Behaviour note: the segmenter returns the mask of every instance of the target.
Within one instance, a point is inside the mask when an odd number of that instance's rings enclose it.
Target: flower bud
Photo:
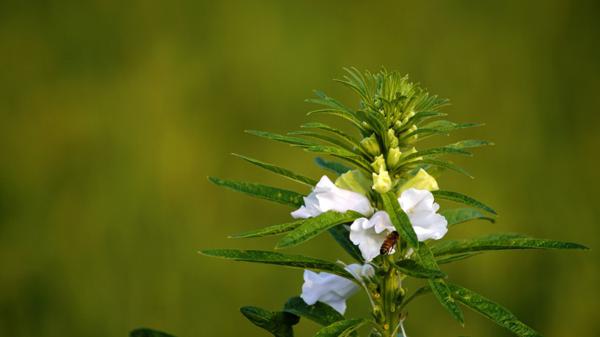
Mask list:
[[[393,169],[397,167],[400,162],[400,160],[402,153],[399,149],[398,147],[394,147],[389,150],[389,151],[387,155],[387,166],[391,169]]]
[[[413,125],[406,130],[400,134],[400,137],[407,137],[405,136],[409,135],[414,132],[418,129],[416,125],[413,124]],[[415,136],[414,134],[411,138]]]
[[[386,170],[386,164],[383,155],[378,155],[375,159],[371,164],[374,170],[378,172],[382,170]]]
[[[410,110],[408,113],[406,113],[402,120],[403,125],[404,124],[408,122],[415,114],[415,112],[414,110]]]
[[[388,129],[387,134],[387,143],[389,144],[389,148],[391,148],[398,147],[399,141],[398,143],[398,138],[397,138],[393,129]]]
[[[379,172],[379,174],[373,173],[373,190],[377,191],[378,193],[383,194],[387,192],[391,189],[392,185],[392,183],[391,179],[387,170],[381,169]]]
[[[423,169],[420,169],[416,175],[404,183],[400,188],[398,192],[400,194],[406,190],[413,188],[421,190],[435,191],[439,189],[437,181]]]
[[[360,145],[370,154],[374,156],[381,154],[380,146],[376,137],[374,133],[369,137],[365,138],[361,140]]]

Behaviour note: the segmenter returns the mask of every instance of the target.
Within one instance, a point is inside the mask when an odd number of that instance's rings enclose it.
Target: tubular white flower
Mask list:
[[[447,220],[441,215],[436,213],[439,208],[439,204],[435,203],[432,193],[426,190],[422,190],[411,188],[402,193],[398,200],[402,209],[405,211],[408,216],[419,241],[424,241],[430,239],[437,240],[442,238],[447,232]]]
[[[447,220],[441,215],[436,213],[440,206],[434,202],[434,198],[430,191],[411,188],[402,193],[398,201],[401,207],[408,216],[419,241],[424,241],[430,239],[440,239],[447,233]],[[385,211],[377,211],[370,219],[364,218],[360,218],[355,220],[350,227],[350,239],[354,244],[358,246],[365,261],[370,262],[380,254],[380,249],[387,236],[396,229]]]
[[[370,219],[364,218],[360,218],[354,221],[350,227],[350,233],[349,238],[354,244],[358,246],[365,261],[369,262],[371,261],[380,254],[380,249],[387,236],[395,229],[388,215],[385,211],[378,211]]]
[[[317,216],[325,212],[330,211],[345,212],[351,210],[358,212],[366,216],[370,215],[373,211],[369,199],[365,196],[359,193],[339,188],[326,176],[323,176],[310,194],[304,198],[304,205],[297,210],[291,213],[292,217],[297,218],[308,218]]]
[[[309,305],[313,305],[318,301],[329,305],[341,314],[344,314],[346,307],[346,300],[358,290],[359,286],[352,281],[337,275],[324,272],[317,273],[309,270],[304,270],[304,283],[302,287],[302,291],[301,298]],[[374,276],[374,270],[372,266],[368,264],[363,265],[357,264],[352,264],[344,268],[356,277],[367,278]]]

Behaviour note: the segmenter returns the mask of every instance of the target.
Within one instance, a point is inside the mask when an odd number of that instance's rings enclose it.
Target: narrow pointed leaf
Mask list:
[[[253,130],[245,130],[246,133],[250,134],[264,138],[277,141],[294,145],[303,146],[309,146],[318,145],[318,143],[312,142],[308,140],[302,138],[283,135],[269,132],[265,131]]]
[[[445,309],[450,313],[452,317],[462,325],[464,325],[464,317],[461,310],[452,296],[449,288],[445,281],[439,278],[437,279],[429,279],[428,282],[432,292]],[[435,270],[439,270],[439,266],[437,264],[433,255],[428,246],[424,244],[420,244],[418,251],[418,255],[421,261],[422,265],[429,269]]]
[[[237,261],[257,263],[277,265],[285,266],[293,268],[308,269],[319,271],[324,271],[354,280],[354,277],[338,264],[323,260],[300,255],[286,254],[276,252],[256,250],[219,249],[209,249],[200,251],[200,253],[207,256],[227,259]]]
[[[471,208],[457,208],[453,209],[447,209],[439,213],[445,217],[448,222],[448,227],[465,222],[478,219],[488,221],[494,224],[495,219],[491,217],[487,216],[478,210]]]
[[[339,139],[331,136],[308,130],[300,130],[287,133],[290,135],[295,135],[306,136],[322,140],[333,145],[338,146],[343,149],[352,152],[354,148],[354,146],[348,143],[344,140]]]
[[[542,337],[542,335],[530,327],[523,323],[512,313],[507,309],[500,305],[470,290],[454,284],[449,284],[449,287],[456,299],[466,306],[512,332],[519,337]]]
[[[207,178],[213,183],[248,195],[282,204],[295,207],[299,207],[303,205],[303,195],[296,192],[261,184],[230,180],[222,179],[214,177]]]
[[[442,190],[434,191],[432,193],[436,199],[438,198],[452,201],[465,204],[466,205],[478,208],[493,214],[497,214],[495,210],[479,201],[478,201],[473,198],[457,192],[448,191]]]
[[[359,262],[363,263],[364,260],[358,246],[354,245],[349,238],[349,232],[345,225],[341,224],[333,227],[329,229],[329,232],[338,244],[352,257]]]
[[[452,170],[456,172],[460,173],[472,179],[474,178],[472,175],[465,170],[458,166],[448,161],[447,161],[428,158],[418,162],[420,164],[425,164],[438,167],[440,168]]]
[[[404,308],[411,302],[415,299],[431,292],[431,287],[428,285],[421,287],[414,292],[405,299],[400,306],[399,311],[400,311]]]
[[[473,252],[495,250],[536,249],[569,249],[584,250],[588,248],[576,243],[560,241],[541,239],[534,238],[518,234],[494,234],[478,238],[462,240],[452,240],[439,243],[435,245],[431,248],[435,256],[451,255],[469,252]]]
[[[416,152],[405,157],[403,160],[408,160],[420,157],[424,157],[422,158],[433,156],[437,156],[445,154],[456,154],[469,156],[473,155],[471,153],[464,150],[455,148],[447,147],[437,147],[435,148],[431,148]]]
[[[257,326],[266,330],[276,337],[294,337],[292,326],[299,322],[299,317],[293,313],[285,312],[273,312],[257,307],[247,306],[240,308],[240,311],[247,319]]]
[[[395,267],[399,269],[404,274],[418,278],[428,279],[433,278],[444,278],[448,276],[445,273],[438,269],[429,269],[425,267],[419,263],[413,260],[401,260],[395,264]]]
[[[305,220],[297,220],[299,221],[288,222],[290,223],[278,224],[258,229],[244,232],[236,234],[230,236],[230,238],[252,238],[268,236],[277,235],[285,233],[291,231],[296,228],[300,226]]]
[[[348,167],[343,164],[333,161],[328,160],[320,157],[316,157],[315,159],[315,163],[320,167],[324,169],[326,169],[335,173],[338,175],[340,175],[351,170],[352,169]]]
[[[429,119],[439,117],[447,116],[447,114],[445,113],[434,111],[420,111],[422,112],[417,112],[409,121],[407,124],[417,124],[417,125]]]
[[[482,140],[463,140],[446,146],[448,147],[458,149],[463,149],[480,147],[485,146],[490,146],[494,145],[494,143],[490,141]]]
[[[140,328],[134,330],[130,332],[130,337],[175,337],[175,336],[160,331],[147,328]]]
[[[390,191],[384,194],[380,194],[383,202],[384,209],[388,214],[392,223],[403,239],[408,243],[410,247],[415,248],[419,246],[416,234],[408,217],[404,211],[402,210],[396,197],[394,193]]]
[[[301,128],[313,129],[317,129],[326,131],[330,132],[339,136],[345,140],[349,143],[357,147],[359,146],[359,145],[358,141],[344,132],[338,129],[329,126],[323,123],[317,122],[309,122],[311,123],[306,123],[301,125]]]
[[[336,322],[319,330],[315,336],[316,337],[345,337],[362,326],[371,322],[365,319],[350,319]]]
[[[436,261],[438,265],[445,264],[449,263],[466,259],[481,254],[478,252],[474,252],[476,253],[469,253],[450,255],[445,255],[440,257],[436,257]]]
[[[343,315],[342,315],[330,306],[322,302],[317,302],[313,305],[309,305],[300,297],[291,297],[286,303],[283,310],[301,317],[309,319],[323,326],[327,326],[344,319]]]
[[[311,178],[306,177],[295,173],[290,170],[271,164],[267,163],[245,156],[233,153],[233,155],[255,165],[265,169],[274,173],[292,180],[312,187],[312,186],[316,185],[317,181]]]
[[[286,248],[298,245],[315,237],[325,231],[337,225],[351,222],[356,219],[363,216],[362,214],[351,211],[344,213],[329,211],[312,218],[306,219],[302,225],[289,233],[278,242],[277,248]]]

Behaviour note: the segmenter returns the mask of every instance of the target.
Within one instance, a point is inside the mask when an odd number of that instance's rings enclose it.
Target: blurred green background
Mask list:
[[[209,175],[263,182],[290,188],[295,186],[227,155],[233,151],[277,163],[318,178],[323,172],[312,165],[308,154],[244,134],[243,129],[263,129],[282,133],[298,127],[311,107],[302,101],[318,88],[353,105],[357,98],[332,81],[348,64],[375,71],[382,66],[406,73],[435,93],[451,98],[453,105],[445,110],[456,121],[486,121],[487,127],[458,133],[451,138],[490,138],[498,145],[478,151],[476,158],[458,161],[477,177],[474,181],[451,173],[440,180],[441,186],[470,194],[494,206],[501,215],[497,224],[475,223],[458,226],[448,237],[469,236],[497,231],[519,231],[541,237],[578,241],[593,248],[588,252],[500,252],[481,256],[446,267],[451,279],[499,301],[548,336],[600,336],[598,246],[600,239],[598,197],[600,75],[600,25],[597,1],[506,1],[486,4],[473,1],[406,2],[290,1],[1,1],[0,6],[0,271],[0,336],[126,336],[130,329],[148,325],[181,336],[267,336],[237,313],[239,306],[251,304],[277,310],[287,298],[300,293],[302,271],[214,260],[198,255],[197,249],[223,247],[270,249],[275,240],[233,241],[225,238],[228,234],[288,220],[290,209],[214,187],[205,178]],[[409,336],[506,336],[510,335],[469,311],[465,329],[458,326],[432,298],[422,298],[412,307],[407,325]],[[325,236],[292,250],[315,256],[349,259]],[[364,314],[365,298],[357,294],[350,302],[349,316]],[[304,322],[297,335],[308,336],[317,326]]]

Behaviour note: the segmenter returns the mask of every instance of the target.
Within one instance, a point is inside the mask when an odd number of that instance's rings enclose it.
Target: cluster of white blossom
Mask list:
[[[355,264],[350,265],[345,268],[360,281],[374,275],[374,270],[370,262],[380,254],[380,249],[387,236],[396,230],[390,219],[389,215],[384,211],[374,209],[369,199],[363,194],[338,187],[327,176],[323,176],[310,194],[304,198],[304,205],[297,210],[291,213],[294,218],[311,218],[328,211],[346,212],[352,210],[365,216],[355,220],[350,226],[350,239],[359,249],[365,261],[365,265]],[[398,202],[403,211],[407,214],[419,241],[423,241],[431,239],[436,240],[441,238],[447,233],[447,221],[443,216],[437,213],[439,207],[430,191],[438,189],[437,181],[422,169],[415,177],[405,183],[399,190]],[[346,311],[346,300],[358,290],[358,286],[353,282],[342,277],[324,272],[317,273],[308,270],[304,271],[304,283],[301,296],[306,303],[311,305],[319,301],[329,305],[342,314]]]

